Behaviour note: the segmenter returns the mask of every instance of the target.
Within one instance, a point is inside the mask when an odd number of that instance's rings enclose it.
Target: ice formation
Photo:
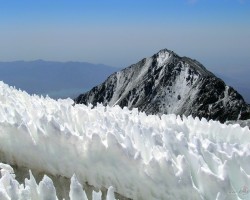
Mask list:
[[[46,97],[31,96],[25,92],[19,91],[0,82],[0,161],[47,172],[56,175],[61,175],[69,178],[73,176],[70,191],[71,199],[78,198],[78,195],[85,196],[80,185],[86,182],[98,188],[110,188],[106,199],[114,199],[113,190],[128,198],[137,199],[183,199],[187,200],[204,199],[219,200],[250,199],[250,132],[248,127],[242,128],[238,125],[227,125],[214,121],[189,117],[181,119],[179,116],[171,115],[156,116],[138,112],[136,109],[130,110],[126,108],[122,109],[117,106],[111,107],[99,105],[94,108],[90,106],[80,105],[71,106],[74,102],[70,99],[56,101]],[[4,179],[12,180],[8,174],[1,177],[0,186],[0,195],[6,195],[6,185],[11,194],[15,195],[17,190],[22,194],[48,191],[56,199],[52,183],[46,176],[38,186],[32,183],[32,177],[25,182],[25,187],[19,185],[14,181],[6,181],[3,185]],[[93,198],[100,198],[100,193],[94,193]]]
[[[52,181],[49,177],[45,175],[38,185],[31,171],[29,172],[30,178],[25,180],[25,184],[20,184],[15,178],[14,170],[11,166],[6,164],[0,163],[0,199],[3,200],[58,200],[55,188]],[[71,179],[70,190],[69,196],[71,200],[88,200],[87,196],[81,185],[74,174]],[[108,188],[108,194],[106,200],[115,200],[113,187]],[[100,200],[102,196],[101,191],[97,192],[93,191],[92,194],[92,200]]]

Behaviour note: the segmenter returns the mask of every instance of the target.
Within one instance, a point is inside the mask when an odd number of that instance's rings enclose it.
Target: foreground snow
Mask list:
[[[31,171],[30,172],[30,178],[25,180],[25,184],[19,184],[17,180],[15,180],[15,175],[12,167],[6,164],[0,163],[0,200],[10,200],[8,199],[16,200],[26,200],[30,199],[35,200],[57,200],[56,191],[52,181],[49,177],[45,175],[38,185]],[[74,174],[71,179],[70,190],[69,196],[71,200],[88,200],[87,196],[81,185]],[[107,194],[107,200],[115,200],[113,187],[109,187]],[[97,192],[93,191],[92,194],[92,200],[100,200],[102,196],[102,191]]]
[[[80,184],[85,182],[98,188],[113,186],[114,190],[124,196],[135,199],[220,199],[250,199],[248,188],[250,188],[250,132],[247,127],[243,129],[238,125],[224,125],[217,122],[195,119],[190,117],[182,119],[173,115],[164,115],[160,118],[156,116],[148,116],[135,110],[122,109],[118,107],[104,107],[100,105],[92,109],[83,105],[72,106],[73,101],[69,99],[56,101],[49,98],[41,98],[37,96],[31,96],[24,92],[11,88],[0,82],[0,161],[46,172],[56,175],[60,175],[70,178],[75,174]],[[45,180],[45,185],[52,185],[46,177],[38,186],[40,193],[46,192],[39,187]],[[37,191],[37,185],[30,187],[32,192]],[[27,180],[25,187],[31,186]],[[5,186],[0,184],[1,192]],[[7,185],[12,183],[7,181]]]

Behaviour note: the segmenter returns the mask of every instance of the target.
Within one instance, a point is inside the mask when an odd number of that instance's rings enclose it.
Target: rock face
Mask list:
[[[168,114],[172,113],[182,115],[189,115],[201,117],[208,119],[218,120],[222,122],[228,120],[245,119],[250,118],[250,107],[244,100],[240,94],[231,87],[225,85],[223,81],[210,72],[201,64],[197,61],[186,57],[181,57],[172,51],[164,49],[149,58],[145,58],[139,62],[109,76],[105,82],[95,87],[88,92],[79,96],[75,99],[75,103],[92,104],[102,103],[109,106],[118,105],[122,107],[137,108],[147,114]]]

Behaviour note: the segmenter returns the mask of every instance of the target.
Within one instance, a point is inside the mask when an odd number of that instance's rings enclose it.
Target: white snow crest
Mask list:
[[[49,98],[41,98],[37,96],[32,96],[0,83],[0,159],[4,162],[48,172],[54,175],[60,175],[71,178],[70,199],[86,199],[86,195],[81,189],[81,184],[86,182],[98,188],[104,187],[109,189],[106,199],[113,199],[115,191],[126,197],[134,199],[209,199],[213,200],[232,199],[250,199],[249,189],[250,183],[250,132],[248,128],[242,128],[238,125],[225,125],[218,122],[189,117],[181,119],[179,116],[171,115],[156,116],[138,112],[137,108],[131,111],[126,108],[97,106],[93,108],[82,105],[72,106],[73,101],[69,99],[56,101]],[[0,180],[0,199],[11,199],[10,195],[31,195],[35,197],[42,195],[41,191],[49,193],[52,199],[56,199],[53,184],[46,176],[37,187],[31,176],[27,186],[20,186],[13,178],[11,170],[7,176],[8,166],[0,164],[2,176]],[[92,197],[100,200],[100,193],[94,192]]]
[[[161,50],[163,51],[158,52],[157,60],[158,66],[161,66],[167,64],[167,61],[168,63],[170,56],[171,58],[171,54],[166,50]]]

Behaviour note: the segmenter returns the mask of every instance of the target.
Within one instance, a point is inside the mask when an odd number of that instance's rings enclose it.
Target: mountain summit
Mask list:
[[[241,95],[231,87],[226,85],[223,81],[210,72],[201,64],[197,61],[187,57],[181,57],[172,51],[164,49],[150,57],[142,59],[141,61],[113,74],[103,83],[95,87],[88,92],[79,96],[75,100],[76,103],[91,104],[95,105],[98,103],[111,106],[118,105],[122,107],[137,108],[147,114],[168,114],[189,115],[201,117],[208,119],[218,120],[222,122],[228,120],[245,119],[250,117],[250,106],[246,103]]]

